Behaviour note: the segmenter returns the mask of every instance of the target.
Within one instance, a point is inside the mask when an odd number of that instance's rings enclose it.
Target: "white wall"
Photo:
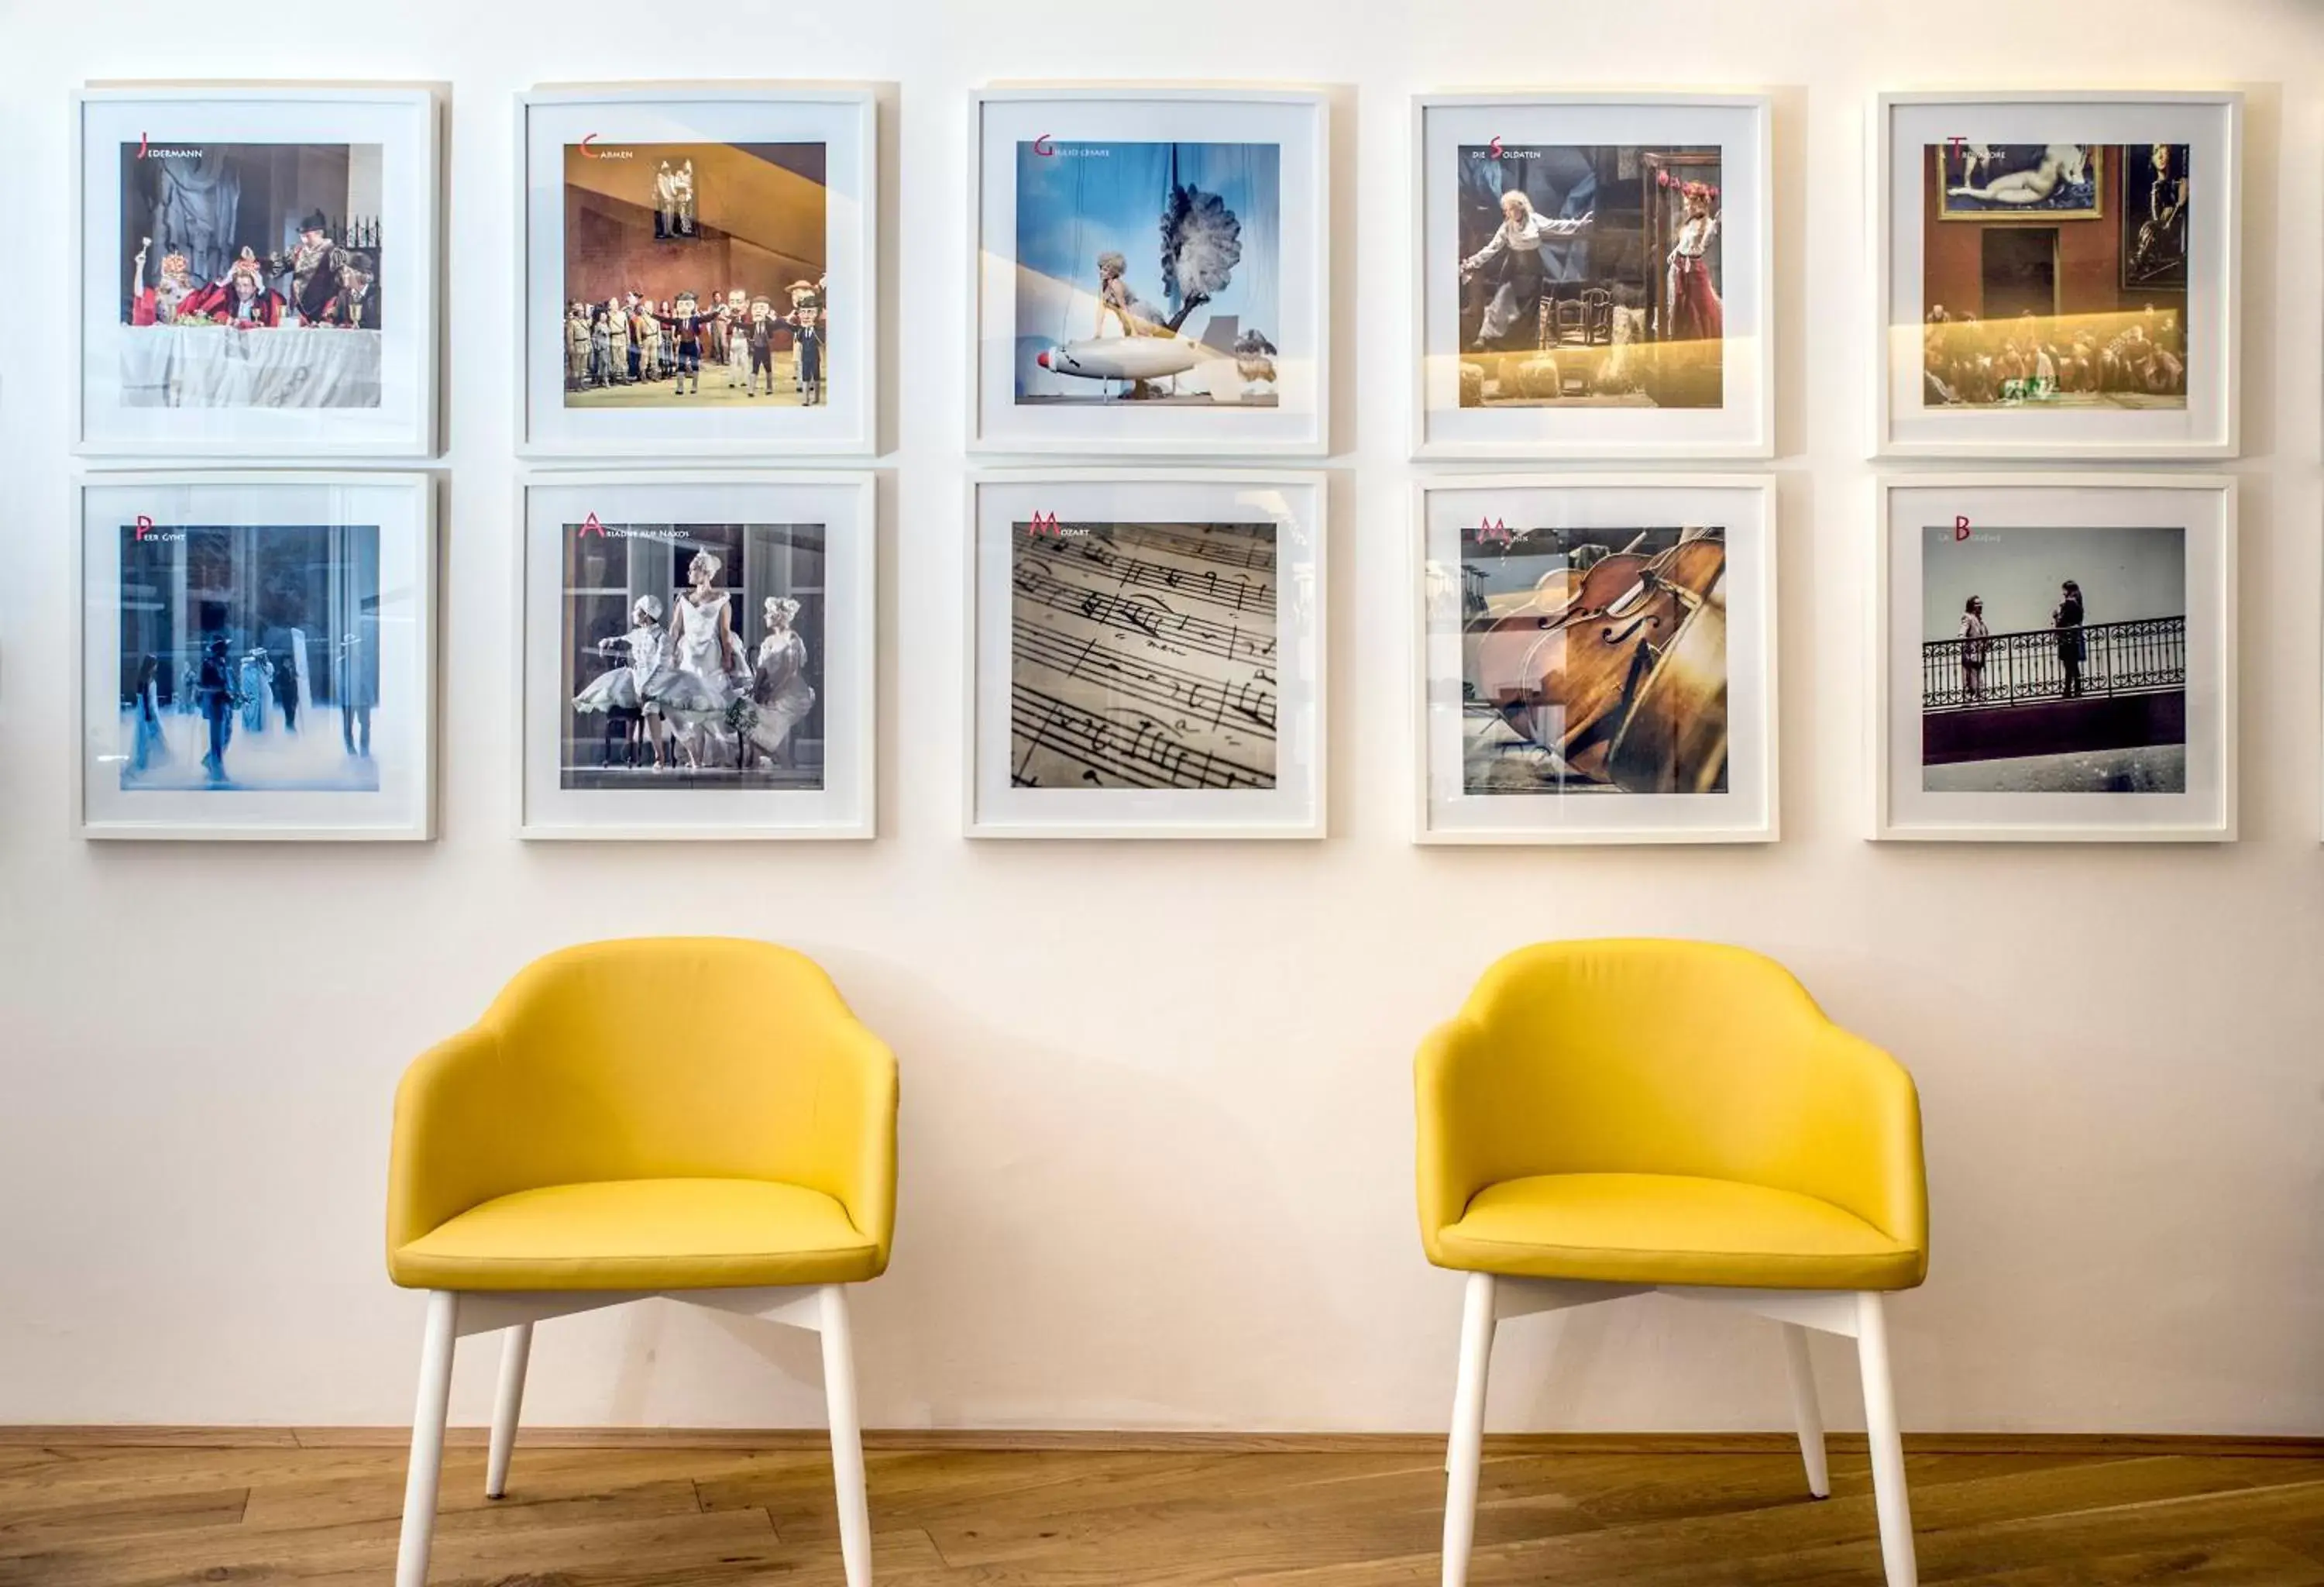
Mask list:
[[[866,1418],[876,1425],[1421,1428],[1446,1416],[1459,1284],[1423,1264],[1412,1213],[1409,1055],[1499,951],[1541,937],[1638,932],[1729,937],[1784,958],[1839,1017],[1899,1052],[1924,1090],[1937,1241],[1931,1284],[1895,1307],[1903,1414],[1911,1428],[2324,1431],[2323,858],[2318,841],[2319,476],[2324,15],[2299,0],[2124,0],[2112,6],[1628,0],[1615,7],[1200,0],[1141,10],[890,0],[709,5],[650,15],[611,0],[325,8],[259,41],[177,4],[0,5],[0,1422],[391,1423],[408,1417],[420,1306],[382,1276],[382,1186],[392,1085],[410,1055],[470,1018],[526,958],[580,937],[673,931],[761,933],[816,954],[905,1064],[904,1184],[895,1269],[860,1300]],[[88,78],[254,76],[449,79],[451,272],[443,837],[428,848],[88,845],[68,838],[69,87]],[[785,74],[885,80],[901,393],[890,392],[881,841],[872,846],[521,846],[510,834],[512,94],[536,81],[599,80],[615,62],[640,78]],[[2241,844],[2220,849],[1875,848],[1861,841],[1867,693],[1863,126],[1873,90],[1995,82],[2243,85],[2247,90]],[[1334,494],[1331,841],[1283,846],[970,845],[959,839],[964,89],[986,78],[1136,74],[1344,84],[1335,184],[1342,481]],[[1777,101],[1784,843],[1760,851],[1422,852],[1408,845],[1403,658],[1408,93],[1506,83],[1774,85]],[[1782,1426],[1781,1353],[1767,1329],[1643,1302],[1574,1322],[1552,1361],[1549,1324],[1511,1327],[1493,1389],[1497,1426],[1619,1428]],[[529,1407],[541,1424],[813,1422],[820,1414],[810,1341],[772,1341],[673,1310],[635,1308],[544,1331]],[[1855,1404],[1845,1348],[1818,1346],[1838,1422]],[[491,1352],[470,1351],[455,1413],[484,1414]]]

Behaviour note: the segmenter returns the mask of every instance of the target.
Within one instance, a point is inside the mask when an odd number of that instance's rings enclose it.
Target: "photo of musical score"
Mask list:
[[[1277,781],[1277,544],[1274,523],[1062,522],[1045,517],[1011,526],[1011,784],[1018,787],[1204,789],[1272,789]]]

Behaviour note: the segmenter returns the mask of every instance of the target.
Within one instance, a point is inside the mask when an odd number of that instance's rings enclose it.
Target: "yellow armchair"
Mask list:
[[[823,971],[802,955],[768,943],[725,938],[664,938],[588,944],[541,958],[511,982],[478,1022],[414,1061],[398,1090],[391,1158],[387,1239],[390,1278],[404,1287],[464,1289],[658,1288],[867,1280],[885,1270],[893,1230],[898,1074],[893,1055],[854,1019]],[[638,1246],[642,1202],[668,1211],[662,1237]],[[757,1239],[747,1232],[758,1217],[772,1220]]]
[[[396,1096],[387,1209],[387,1266],[393,1283],[431,1292],[397,1583],[420,1587],[427,1575],[451,1355],[459,1336],[506,1331],[487,1472],[488,1495],[503,1492],[534,1322],[655,1294],[808,1328],[822,1335],[845,1564],[851,1587],[869,1583],[869,1538],[844,1285],[876,1278],[889,1263],[895,1209],[898,1070],[892,1053],[853,1017],[825,972],[799,954],[763,942],[724,938],[658,938],[586,944],[543,957],[512,980],[475,1025],[431,1048],[408,1068]]]
[[[1513,952],[1488,969],[1456,1017],[1426,1038],[1416,1059],[1417,1199],[1423,1248],[1431,1263],[1470,1274],[1450,1461],[1444,1562],[1446,1587],[1465,1582],[1489,1352],[1498,1321],[1657,1290],[1758,1310],[1784,1323],[1797,1424],[1812,1491],[1830,1490],[1804,1328],[1855,1338],[1863,1374],[1886,1562],[1891,1587],[1912,1587],[1915,1568],[1889,1377],[1883,1294],[1919,1285],[1928,1270],[1928,1218],[1917,1093],[1909,1074],[1885,1052],[1829,1021],[1794,977],[1765,956],[1723,945],[1637,939],[1543,944]]]

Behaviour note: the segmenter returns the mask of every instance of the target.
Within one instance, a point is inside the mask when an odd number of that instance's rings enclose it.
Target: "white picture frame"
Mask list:
[[[1415,760],[1414,842],[1427,844],[1756,844],[1779,837],[1775,479],[1763,474],[1440,474],[1416,481],[1412,494],[1411,628]],[[1592,572],[1613,591],[1612,618],[1568,628],[1576,603],[1594,599]],[[1605,556],[1584,568],[1571,537],[1602,530]],[[1718,691],[1714,705],[1702,696],[1706,677]],[[1692,709],[1673,705],[1696,690]]]
[[[1957,473],[1884,476],[1873,482],[1875,577],[1872,583],[1871,837],[1877,841],[2227,843],[2236,837],[2236,479],[2218,474]],[[1965,588],[1979,598],[1985,626],[1974,687],[1960,664],[1968,633],[1951,598]],[[1982,559],[1944,569],[1941,591],[1932,588],[1927,568],[1954,546]],[[2055,623],[2076,620],[2070,700]],[[1978,748],[2058,746],[2040,757],[1977,755]],[[2063,567],[2076,584],[2077,610],[2067,616],[2058,579]],[[2118,621],[2107,614],[2127,604],[2142,617]],[[2181,747],[2175,773],[2167,762],[2173,743]],[[2040,606],[2060,595],[2044,621]]]
[[[1416,460],[1526,460],[1764,459],[1775,453],[1775,318],[1771,99],[1762,93],[1616,91],[1554,93],[1429,92],[1411,101],[1413,349],[1409,358],[1411,454]],[[1553,153],[1575,147],[1609,148],[1638,162],[1618,186],[1638,182],[1639,281],[1616,283],[1642,300],[1625,306],[1598,275],[1550,283],[1552,296],[1576,309],[1578,346],[1540,348],[1557,370],[1558,397],[1489,402],[1485,375],[1516,371],[1519,353],[1466,350],[1462,245],[1475,225],[1462,216],[1462,161],[1508,161],[1510,147]],[[1717,155],[1716,293],[1723,307],[1717,403],[1661,405],[1642,395],[1635,406],[1592,392],[1630,356],[1613,344],[1625,331],[1641,338],[1640,354],[1660,355],[1659,323],[1674,302],[1660,213],[1676,200],[1655,196],[1708,168],[1697,156],[1713,150]],[[1699,370],[1679,369],[1668,386],[1699,395],[1703,383]],[[1464,365],[1479,372],[1475,401],[1469,401]],[[1628,381],[1633,394],[1658,383],[1640,374]],[[1591,196],[1582,221],[1593,226],[1599,204]],[[1592,291],[1608,295],[1599,307],[1580,296]],[[1585,173],[1592,196],[1600,189],[1597,171]],[[1674,176],[1658,189],[1654,176]]]
[[[1868,134],[1872,326],[1871,454],[1874,457],[2020,459],[2054,462],[2225,459],[2239,453],[2243,95],[2231,90],[2022,89],[1878,94]],[[2043,357],[2057,392],[2031,401],[1987,400],[1981,374],[1961,379],[1950,357],[1937,381],[1963,400],[1929,402],[1927,354],[1931,226],[1958,226],[1974,217],[1927,219],[1936,154],[1950,161],[1982,146],[1967,141],[1978,134],[2040,148],[2086,136],[2100,152],[2164,143],[2189,151],[2177,252],[2183,285],[2126,285],[2126,224],[2136,208],[2136,173],[2104,160],[2091,184],[2099,208],[2061,218],[2049,265],[2052,314],[2076,322],[2054,332],[2058,358]],[[2117,374],[2107,367],[2113,342],[2141,321],[2153,324],[2166,355],[2144,375]],[[2063,303],[2065,235],[2097,263],[2079,275],[2098,281],[2088,309]],[[2139,379],[2178,391],[2181,405],[2130,406]],[[1966,312],[1990,322],[2014,310],[1988,311],[1987,263],[1979,257],[1978,310],[1942,305],[1956,320]],[[1996,231],[2039,226],[2038,211],[2032,221],[2002,217]],[[2123,392],[2107,399],[2097,390],[2116,384]]]
[[[73,450],[82,457],[148,463],[330,459],[425,460],[438,454],[440,104],[434,89],[409,85],[283,83],[92,83],[73,94],[76,294]],[[327,281],[356,254],[374,263],[370,303],[387,305],[381,330],[300,321],[296,292],[264,315],[277,322],[254,329],[167,321],[200,305],[161,279],[172,253],[189,262],[180,281],[197,289],[235,277],[235,256],[245,247],[268,286],[290,282],[309,207],[324,215],[337,251],[300,280]],[[345,149],[337,162],[307,161],[263,173],[246,146],[270,143]],[[146,171],[198,173],[198,186],[161,176],[134,194],[127,172]],[[265,174],[267,199],[244,199],[244,180]],[[281,272],[263,268],[280,254]]]
[[[1321,91],[1259,88],[1062,84],[981,89],[969,96],[968,450],[974,455],[1239,458],[1322,457],[1330,449],[1330,102]],[[1184,328],[1194,333],[1197,309],[1208,309],[1193,336],[1138,336],[1130,351],[1093,346],[1134,322],[1167,325],[1173,299],[1160,291],[1161,217],[1175,168],[1191,189],[1215,167],[1222,207],[1232,201],[1241,253],[1216,295],[1186,306]],[[1102,162],[1120,185],[1073,189],[1069,227],[1038,229],[1047,270],[1021,259],[1020,169],[1038,157],[1074,171],[1076,185]],[[1124,256],[1122,281],[1135,300],[1116,314],[1101,309],[1098,256],[1111,250]],[[1171,368],[1141,386],[1097,373],[1148,352]],[[1192,173],[1159,156],[1140,158],[1133,178],[1126,151],[1154,149],[1201,162]],[[1253,331],[1273,350],[1242,360],[1230,351]],[[1041,369],[1040,357],[1074,355],[1078,374]],[[1164,391],[1168,401],[1135,401],[1116,392]],[[1039,316],[1033,329],[1019,326],[1019,307]]]
[[[867,457],[878,451],[879,153],[877,92],[868,86],[825,82],[744,81],[691,84],[549,85],[517,96],[516,451],[524,459],[594,464],[618,457],[751,462]],[[566,253],[567,148],[622,157],[646,144],[821,145],[821,246],[824,402],[758,401],[755,379],[743,403],[727,403],[730,371],[706,363],[695,390],[709,384],[715,401],[707,404],[578,405],[570,401],[565,307],[576,287]],[[692,290],[704,310],[734,287],[781,295],[793,267],[776,249],[770,223],[769,243],[752,242],[748,267],[729,264],[723,281],[650,243],[634,273],[661,280],[660,300]],[[812,185],[811,174],[761,158],[748,165],[737,157],[734,184],[756,181],[766,204]],[[687,224],[728,235],[706,213],[688,210]],[[789,368],[797,348],[774,354],[770,379]],[[777,316],[791,312],[791,304],[770,299]],[[703,176],[706,189],[722,176],[713,171]]]
[[[877,835],[877,514],[875,481],[871,473],[706,469],[678,472],[536,470],[519,480],[517,829],[525,840],[870,840]],[[739,775],[743,732],[728,721],[710,723],[716,743],[698,745],[717,770],[704,777],[687,773],[678,723],[659,720],[640,747],[670,766],[607,771],[582,762],[572,694],[620,669],[615,657],[583,679],[575,659],[586,637],[571,632],[579,595],[567,581],[567,541],[588,536],[577,524],[623,548],[620,597],[595,604],[617,611],[654,575],[628,558],[653,542],[688,543],[687,526],[715,526],[719,545],[739,539],[744,552],[729,571],[747,593],[763,589],[805,604],[787,620],[815,642],[798,669],[811,696],[790,715],[777,756],[790,749],[789,766],[754,787]],[[733,613],[731,628],[746,660],[763,650],[765,620],[757,609]],[[675,628],[674,587],[654,623]],[[682,577],[675,554],[654,593]],[[794,775],[809,744],[813,781]],[[748,756],[761,771],[773,765],[754,745]],[[611,727],[597,735],[601,760],[610,753]]]
[[[86,839],[335,841],[424,841],[433,836],[436,748],[437,521],[434,477],[418,473],[205,471],[89,473],[76,482],[73,834]],[[152,693],[126,660],[133,647],[156,658]],[[200,671],[214,640],[226,645],[217,678]],[[131,646],[123,614],[134,604],[145,642]],[[122,576],[126,555],[143,558],[134,595]],[[285,551],[269,546],[271,530],[305,533]],[[217,734],[205,697],[216,697],[230,720]],[[223,737],[217,776],[208,774],[205,751]],[[192,585],[194,558],[224,584]],[[253,662],[254,650],[290,663]],[[217,694],[222,681],[239,693],[232,701]],[[161,740],[149,765],[148,731]]]
[[[999,470],[970,479],[964,815],[965,835],[982,838],[1181,839],[1321,839],[1326,830],[1326,480],[1320,474],[1125,469],[1085,471]]]

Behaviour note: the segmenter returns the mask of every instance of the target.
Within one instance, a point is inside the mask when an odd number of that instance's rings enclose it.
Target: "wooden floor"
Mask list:
[[[882,1587],[1079,1587],[1213,1583],[1262,1587],[1379,1587],[1436,1582],[1443,1476],[1432,1450],[1409,1440],[1352,1447],[871,1451],[876,1575]],[[0,1444],[0,1584],[13,1587],[159,1587],[164,1583],[385,1583],[391,1577],[404,1462],[401,1448],[282,1434],[272,1444],[126,1446],[86,1440]],[[2101,1587],[2114,1583],[2324,1584],[2324,1454],[2261,1456],[2081,1447],[1990,1453],[1920,1451],[1908,1457],[1923,1581],[2010,1587]],[[715,1587],[841,1584],[827,1461],[808,1448],[530,1446],[520,1441],[508,1499],[482,1499],[482,1452],[472,1445],[449,1451],[433,1582],[512,1587]],[[1472,1582],[1683,1587],[1876,1584],[1880,1579],[1868,1472],[1860,1445],[1834,1447],[1832,1499],[1809,1500],[1794,1455],[1503,1444],[1488,1452]]]

